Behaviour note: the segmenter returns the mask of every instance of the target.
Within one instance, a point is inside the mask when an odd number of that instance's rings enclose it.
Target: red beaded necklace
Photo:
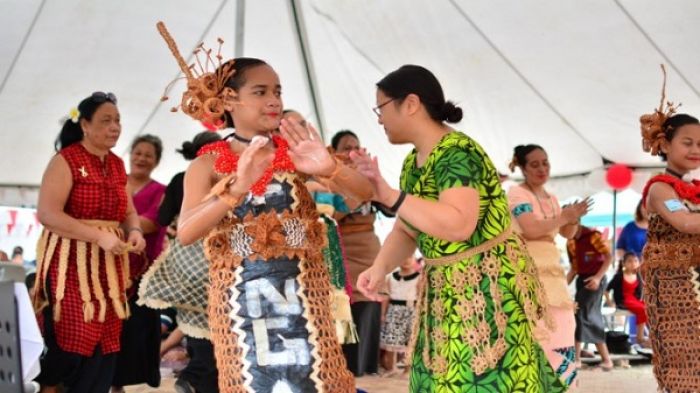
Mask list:
[[[265,171],[258,181],[251,187],[250,191],[257,196],[263,195],[275,172],[291,172],[295,171],[295,167],[288,154],[288,143],[281,136],[273,135],[272,139],[276,147],[275,154],[272,163]],[[227,175],[237,170],[238,161],[240,156],[232,151],[228,141],[220,141],[208,144],[200,149],[197,154],[199,156],[206,154],[213,154],[217,156],[214,166],[214,170],[218,173],[223,175]]]
[[[666,174],[661,174],[650,179],[643,190],[643,199],[646,203],[646,198],[651,185],[656,182],[662,182],[671,185],[680,198],[681,199],[689,201],[694,204],[700,204],[700,181],[694,180],[690,183],[684,181],[674,176]]]

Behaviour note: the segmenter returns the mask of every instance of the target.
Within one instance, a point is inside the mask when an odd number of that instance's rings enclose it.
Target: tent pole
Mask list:
[[[612,227],[613,225],[612,232],[612,247],[613,265],[615,262],[614,257],[615,259],[616,241],[616,226],[617,204],[617,190],[613,190],[613,208]]]
[[[325,124],[322,112],[322,108],[319,96],[318,85],[315,78],[315,73],[304,22],[302,7],[300,0],[290,0],[290,5],[292,13],[294,27],[296,32],[299,48],[303,63],[311,101],[312,103],[318,131],[322,139],[325,139]]]
[[[242,57],[244,52],[245,25],[245,0],[237,0],[236,5],[236,13],[235,34],[234,58]]]

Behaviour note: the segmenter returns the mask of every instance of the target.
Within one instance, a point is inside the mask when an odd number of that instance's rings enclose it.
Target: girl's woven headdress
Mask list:
[[[231,88],[224,85],[232,77],[235,71],[233,61],[222,62],[221,48],[224,41],[220,38],[217,39],[219,46],[216,56],[216,64],[212,56],[212,50],[204,47],[203,42],[195,49],[194,54],[197,63],[188,65],[180,53],[174,40],[163,22],[157,22],[157,29],[167,44],[187,80],[187,90],[183,93],[180,105],[170,109],[175,113],[180,107],[185,114],[205,124],[211,124],[221,127],[225,124],[224,117],[225,113],[224,106],[225,100],[235,97],[237,93]],[[167,93],[173,82],[166,87],[166,92],[160,100],[164,101],[168,99]],[[206,55],[204,65],[199,57],[202,53]],[[210,71],[210,67],[215,68]]]
[[[659,108],[655,109],[653,113],[645,114],[640,117],[640,122],[642,141],[642,147],[645,152],[649,152],[653,155],[660,155],[662,142],[666,137],[666,131],[663,127],[664,122],[675,113],[680,104],[675,105],[671,102],[666,102],[664,108],[666,79],[666,71],[663,63],[661,67],[663,74],[663,82],[661,94],[661,99]]]

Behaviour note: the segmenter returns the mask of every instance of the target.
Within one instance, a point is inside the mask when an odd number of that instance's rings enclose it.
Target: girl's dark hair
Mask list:
[[[83,131],[80,124],[80,120],[84,119],[90,122],[98,108],[107,102],[117,104],[110,99],[106,99],[102,96],[95,93],[94,94],[82,100],[79,104],[77,108],[79,112],[79,117],[75,123],[70,117],[65,121],[59,134],[54,143],[54,147],[57,152],[75,143],[82,141],[83,137]]]
[[[222,139],[220,135],[215,132],[208,131],[204,131],[199,133],[194,137],[192,141],[187,141],[183,142],[181,148],[176,150],[176,152],[181,154],[187,160],[192,160],[196,158],[199,150],[204,146],[210,143],[216,142]]]
[[[141,143],[147,143],[151,144],[154,148],[156,156],[156,163],[159,163],[161,159],[163,150],[163,145],[161,139],[157,136],[150,134],[145,134],[136,137],[132,142],[130,151],[133,151],[136,146]]]
[[[359,141],[359,139],[355,133],[350,130],[341,130],[334,134],[334,135],[331,140],[331,145],[334,150],[337,150],[339,144],[343,137],[349,136],[353,137]]]
[[[642,212],[643,205],[643,201],[641,200],[640,200],[637,205],[635,210],[635,214],[634,215],[635,221],[643,221],[646,219],[645,218]]]
[[[513,171],[516,165],[522,169],[526,166],[527,162],[526,158],[528,154],[537,149],[545,151],[540,145],[534,144],[530,144],[526,145],[519,145],[514,148],[513,155],[513,160],[510,166],[511,171]]]
[[[623,272],[624,265],[627,260],[632,257],[637,257],[637,254],[633,252],[629,251],[628,251],[624,253],[622,259],[621,259],[619,264],[618,269],[619,272]]]
[[[235,71],[231,77],[226,81],[225,86],[231,88],[235,91],[238,92],[241,87],[246,83],[245,74],[248,69],[263,65],[268,65],[265,61],[255,58],[240,57],[233,59],[233,68]],[[225,117],[226,127],[231,128],[235,127],[234,121],[229,112],[225,112]]]
[[[678,129],[682,126],[696,124],[694,125],[700,124],[697,118],[694,117],[687,114],[676,114],[666,119],[662,126],[665,136],[666,140],[670,142],[675,136]],[[660,151],[659,154],[663,161],[666,161],[667,155]]]
[[[446,121],[450,123],[457,123],[462,119],[463,115],[462,109],[458,107],[451,101],[445,101],[443,90],[438,80],[430,71],[423,67],[415,65],[405,65],[390,73],[380,80],[376,85],[384,94],[400,103],[410,94],[414,94],[418,96],[432,119],[437,122],[441,122]]]

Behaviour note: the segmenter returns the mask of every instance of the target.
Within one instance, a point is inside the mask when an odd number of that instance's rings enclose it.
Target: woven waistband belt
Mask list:
[[[512,235],[512,228],[508,227],[505,231],[493,238],[488,240],[477,246],[459,253],[448,255],[438,258],[424,258],[426,264],[433,266],[445,266],[461,260],[468,259],[476,255],[484,253],[497,245],[507,240]]]
[[[80,222],[90,226],[96,227],[111,228],[118,228],[120,224],[120,223],[116,221],[102,220],[91,220],[81,219]]]

